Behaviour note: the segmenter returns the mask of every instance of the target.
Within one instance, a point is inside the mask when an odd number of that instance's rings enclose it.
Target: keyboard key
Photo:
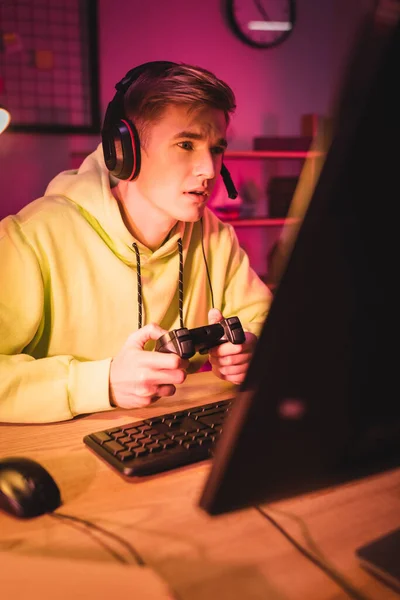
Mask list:
[[[172,439],[168,439],[166,440],[161,442],[162,447],[166,449],[169,448],[176,446],[176,445],[175,441],[171,440]]]
[[[159,444],[155,442],[151,443],[146,446],[149,451],[152,452],[157,452],[162,450],[162,446]]]
[[[131,452],[127,450],[127,451],[120,452],[118,455],[119,460],[124,461],[130,459],[131,459],[135,456],[134,453]]]
[[[113,440],[114,441],[105,442],[102,446],[114,455],[121,451],[125,450],[124,446]]]
[[[114,439],[118,439],[124,437],[125,435],[125,433],[123,431],[119,430],[115,432],[114,432],[111,434]]]
[[[196,441],[192,440],[191,440],[183,442],[183,446],[184,448],[189,449],[194,447],[198,445]]]
[[[159,433],[157,429],[148,427],[150,428],[145,431],[145,432],[147,436],[155,436]]]
[[[122,444],[125,445],[131,441],[131,438],[128,436],[123,436],[125,437],[121,437],[117,440]]]
[[[143,456],[149,453],[149,451],[148,449],[144,447],[137,448],[139,449],[134,450],[136,456],[138,457]]]
[[[126,447],[130,450],[132,450],[136,448],[140,447],[140,446],[139,442],[130,442],[126,444]]]
[[[100,444],[102,444],[106,441],[110,441],[112,438],[105,432],[99,432],[97,433],[91,435],[93,436],[91,436],[93,440]]]
[[[200,439],[198,440],[198,444],[202,446],[208,446],[213,445],[214,442],[213,441],[211,437],[206,437],[202,439]]]
[[[161,423],[162,421],[162,417],[153,417],[155,418],[146,419],[144,422],[149,425],[152,426],[155,424]]]
[[[147,424],[145,424],[138,427],[138,429],[142,432],[148,434],[148,431],[151,430],[151,426]]]
[[[173,418],[168,418],[170,419],[167,419],[163,422],[169,427],[179,427],[179,421]]]
[[[131,436],[136,434],[139,433],[139,429],[134,427],[129,427],[131,428],[124,429],[124,431],[127,435]]]

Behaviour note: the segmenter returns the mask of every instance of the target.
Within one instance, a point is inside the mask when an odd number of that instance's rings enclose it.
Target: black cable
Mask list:
[[[203,257],[206,269],[206,270],[209,286],[211,296],[212,308],[214,308],[214,299],[210,276],[207,262],[204,248],[203,239],[203,220],[201,217],[200,221],[201,225],[201,242]]]
[[[259,506],[254,506],[254,508],[278,530],[296,549],[319,568],[338,585],[352,598],[356,600],[370,600],[369,597],[365,595],[356,589],[333,570],[305,548],[290,535],[278,522]]]
[[[178,278],[179,292],[179,310],[180,328],[184,328],[183,315],[183,260],[182,239],[180,238],[178,239],[179,261],[179,274]]]
[[[135,548],[123,538],[92,522],[76,516],[58,512],[48,513],[48,516],[62,520],[70,521],[74,525],[79,524],[83,525],[89,529],[93,529],[115,540],[128,550],[131,555],[139,566],[147,566],[147,564]],[[89,531],[93,538],[103,546],[118,561],[125,564],[129,564],[129,561],[118,553],[101,539],[95,536]],[[177,592],[166,582],[169,590],[172,596],[175,600],[181,600],[181,599]]]
[[[107,551],[117,560],[122,563],[126,564],[129,562],[125,558],[118,553],[111,547],[98,537],[94,535],[91,531],[86,531],[85,529],[85,533],[87,533],[94,539],[96,543],[98,543]],[[86,528],[86,524],[79,522],[75,522],[75,518],[73,521],[69,516],[67,517],[54,513],[49,513],[49,516],[53,517],[57,517],[62,520],[65,518],[71,519],[71,526],[76,527],[81,531],[80,525],[84,525]]]
[[[134,547],[121,537],[96,524],[82,518],[67,514],[58,512],[48,514],[53,517],[72,521],[83,525],[90,529],[93,529],[115,540],[128,550],[128,551],[135,560],[138,565],[143,566],[147,566],[144,560]],[[122,557],[116,553],[120,562],[128,562],[124,559],[121,560]],[[108,550],[114,552],[116,551],[113,551],[108,546]]]

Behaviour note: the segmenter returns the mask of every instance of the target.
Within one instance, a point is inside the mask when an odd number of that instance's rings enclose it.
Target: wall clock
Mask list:
[[[240,40],[252,47],[262,49],[274,47],[286,40],[292,32],[295,23],[296,11],[295,0],[226,0],[226,10],[227,18],[233,32]]]

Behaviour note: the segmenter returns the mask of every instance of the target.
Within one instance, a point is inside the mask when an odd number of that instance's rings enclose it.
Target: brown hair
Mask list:
[[[125,95],[124,102],[125,115],[132,120],[138,130],[142,143],[145,136],[146,126],[160,118],[167,107],[172,104],[187,106],[190,111],[194,111],[204,106],[209,106],[224,111],[227,123],[229,123],[231,114],[235,111],[236,103],[233,91],[225,82],[219,79],[211,72],[203,68],[181,63],[183,64],[172,64],[160,73],[149,70],[143,72],[130,86]]]

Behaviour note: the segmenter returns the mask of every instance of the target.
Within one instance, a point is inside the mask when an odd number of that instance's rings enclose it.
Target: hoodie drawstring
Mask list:
[[[180,328],[184,328],[183,317],[183,257],[182,240],[180,237],[177,242],[178,245],[179,257],[178,300],[179,300],[179,314]],[[137,269],[137,291],[138,313],[138,329],[142,328],[142,285],[141,276],[140,253],[137,245],[135,242],[131,245],[135,249]],[[201,218],[201,229],[202,233],[201,240],[202,250],[211,297],[211,304],[214,309],[214,299],[212,286],[204,248],[203,239],[204,235],[203,228],[203,221]]]
[[[140,253],[137,245],[134,241],[132,245],[136,254],[137,276],[137,292],[138,314],[138,330],[142,327],[143,316],[142,304],[143,306],[142,297],[142,283],[141,276]],[[180,327],[184,329],[183,318],[183,260],[182,239],[178,238],[179,264],[178,290],[179,302],[179,313]]]
[[[141,274],[140,255],[138,247],[136,243],[133,243],[132,245],[135,251],[136,256],[137,272],[137,292],[138,314],[138,329],[142,328],[142,287]]]
[[[179,304],[179,310],[180,328],[184,328],[183,319],[183,259],[182,240],[183,239],[179,238],[177,244],[178,242],[179,258],[179,276],[178,280],[179,290],[178,294]]]

